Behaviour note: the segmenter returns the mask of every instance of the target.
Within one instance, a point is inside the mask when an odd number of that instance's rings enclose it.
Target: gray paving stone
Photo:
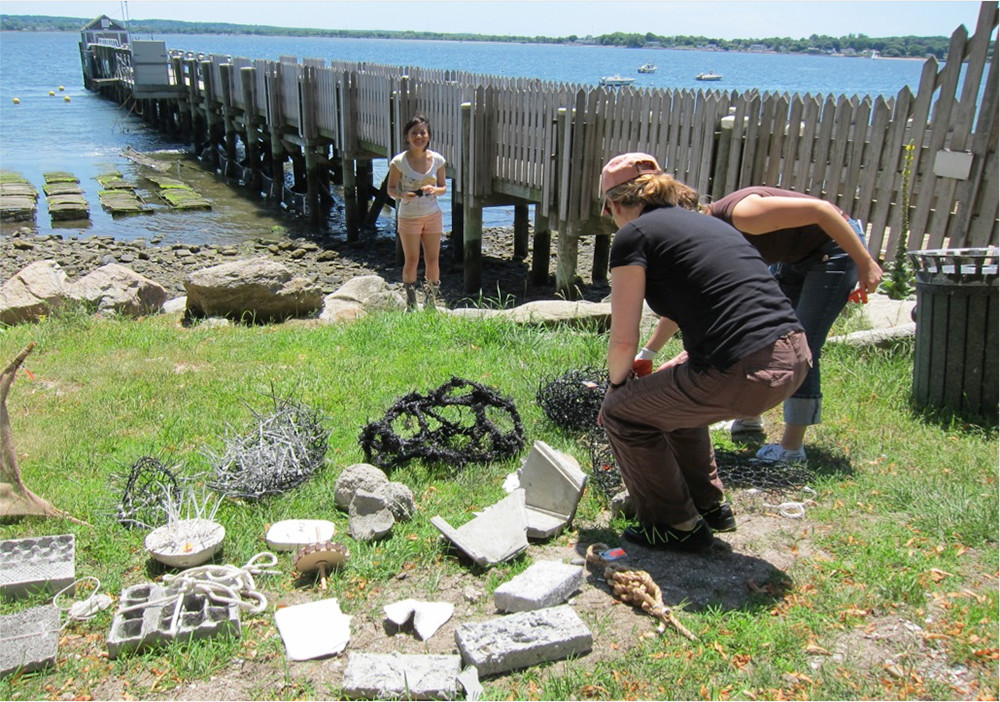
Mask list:
[[[457,679],[461,669],[461,658],[457,655],[426,655],[351,653],[348,658],[348,662],[343,681],[343,691],[346,697],[372,699],[396,699],[401,698],[422,700],[443,699],[454,699],[457,692]]]
[[[190,593],[184,594],[176,629],[172,629],[177,590],[152,583],[144,583],[123,589],[107,642],[109,657],[113,659],[121,655],[178,639],[182,640],[208,638],[228,633],[238,637],[241,633],[239,606],[235,604],[217,604],[204,595]]]
[[[459,626],[454,636],[465,663],[476,666],[482,676],[493,675],[546,662],[584,654],[591,650],[593,641],[591,632],[569,605],[513,614],[478,623],[468,623]]]
[[[57,655],[60,626],[59,610],[54,605],[45,605],[6,615],[0,616],[0,678],[16,671],[29,672],[55,664]]]
[[[75,582],[75,538],[73,534],[65,535],[35,537],[0,541],[0,593],[11,598],[24,597],[33,592],[47,589],[54,594]]]
[[[494,601],[498,610],[505,612],[529,611],[557,605],[564,602],[581,587],[583,580],[583,569],[579,566],[569,565],[554,561],[539,561],[520,574],[495,589],[494,594]]]

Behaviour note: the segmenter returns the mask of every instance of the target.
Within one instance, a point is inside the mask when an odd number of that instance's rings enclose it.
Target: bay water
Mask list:
[[[55,233],[65,236],[109,235],[124,240],[159,238],[163,243],[230,244],[257,237],[274,238],[299,232],[316,233],[316,226],[253,197],[242,188],[229,186],[186,156],[172,161],[173,174],[206,196],[214,205],[209,212],[177,212],[157,205],[153,214],[114,219],[99,206],[97,175],[119,170],[129,182],[140,182],[140,167],[122,156],[122,150],[190,152],[190,147],[149,128],[129,110],[84,89],[77,33],[38,33],[0,32],[0,37],[0,169],[19,172],[40,191],[35,229],[41,234]],[[916,90],[923,61],[866,58],[510,43],[288,37],[240,35],[135,35],[135,39],[163,39],[169,49],[275,60],[282,56],[426,67],[576,84],[596,84],[602,76],[619,75],[635,79],[635,87],[771,91],[818,95],[894,96],[905,84]],[[68,170],[79,178],[92,212],[88,221],[51,223],[42,193],[43,172]],[[484,211],[484,226],[509,226],[512,222],[512,208],[490,208]],[[343,236],[343,217],[338,207],[318,227],[330,236]],[[723,80],[706,84],[694,79],[701,71],[723,74]],[[379,232],[391,236],[389,216],[379,219]],[[655,73],[637,74],[637,68],[648,62],[659,67]],[[375,161],[376,178],[385,173],[388,164]],[[445,202],[445,229],[450,230],[450,210]],[[3,223],[3,231],[22,225]]]

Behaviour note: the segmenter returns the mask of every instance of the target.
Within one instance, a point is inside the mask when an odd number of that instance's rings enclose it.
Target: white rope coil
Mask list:
[[[170,633],[175,634],[185,597],[189,594],[201,594],[217,604],[235,605],[252,613],[260,613],[267,608],[266,596],[257,590],[254,577],[263,574],[279,574],[269,568],[277,565],[277,556],[269,552],[262,552],[253,556],[242,568],[232,565],[207,565],[190,568],[177,574],[165,574],[163,580],[171,589],[170,594],[165,597],[136,604],[119,610],[119,614],[148,607],[173,605],[174,610],[171,618]]]

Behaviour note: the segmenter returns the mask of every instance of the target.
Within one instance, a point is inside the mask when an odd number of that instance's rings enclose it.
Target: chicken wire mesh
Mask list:
[[[536,395],[536,402],[550,420],[559,427],[570,430],[589,431],[596,425],[598,414],[607,389],[608,375],[606,368],[585,367],[578,369],[571,369],[558,376],[544,379],[540,382]]]

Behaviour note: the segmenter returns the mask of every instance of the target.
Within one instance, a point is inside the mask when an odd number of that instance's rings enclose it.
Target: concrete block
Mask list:
[[[408,622],[412,616],[414,629],[421,640],[427,640],[445,623],[450,619],[454,611],[454,605],[447,602],[429,602],[408,599],[385,605],[383,609],[387,618],[397,626],[402,626]]]
[[[527,513],[525,507],[525,491],[517,489],[507,497],[485,509],[473,519],[458,529],[454,528],[440,516],[433,517],[430,522],[476,563],[482,566],[488,566],[513,558],[527,548]]]
[[[553,561],[542,561],[532,565],[522,573],[496,588],[494,592],[494,601],[498,610],[506,612],[529,611],[557,605],[564,602],[581,587],[583,580],[583,569],[579,566],[569,565]]]
[[[467,623],[458,627],[454,637],[466,665],[475,665],[481,675],[492,675],[590,652],[593,643],[592,634],[572,608],[568,604],[544,609],[513,614],[478,623]]]
[[[461,658],[457,655],[423,655],[350,653],[343,681],[343,692],[347,698],[384,699],[408,699],[425,700],[442,699],[446,700],[455,699],[457,691],[457,678],[461,671]]]
[[[144,583],[125,588],[122,593],[107,641],[109,657],[113,659],[120,655],[176,640],[209,638],[228,633],[238,637],[241,633],[240,610],[237,604],[218,604],[203,595],[193,593],[181,594],[177,588],[160,586],[153,583]],[[176,626],[173,626],[175,610],[177,613]],[[177,606],[178,598],[180,602],[179,612]]]
[[[47,589],[54,594],[75,582],[75,536],[71,534],[17,539],[0,541],[0,593],[7,597],[14,598],[24,597],[33,592]]]
[[[57,655],[60,626],[59,610],[54,605],[45,605],[6,615],[0,616],[0,678],[16,671],[29,672],[55,664]]]
[[[308,660],[338,654],[346,648],[350,639],[350,616],[342,613],[337,598],[331,598],[282,608],[275,611],[275,622],[286,648],[286,656],[291,660]]]
[[[571,522],[588,478],[573,457],[555,449],[542,441],[535,441],[530,452],[517,472],[517,485],[524,490],[528,524],[528,538],[539,539],[548,538],[558,533]]]

